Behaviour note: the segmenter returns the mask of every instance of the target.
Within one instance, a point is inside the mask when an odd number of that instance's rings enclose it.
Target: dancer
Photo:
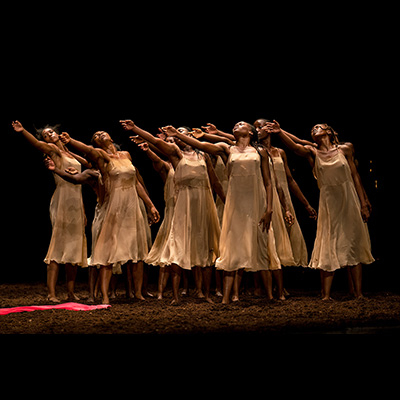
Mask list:
[[[62,179],[54,174],[56,187],[50,203],[50,215],[52,227],[52,234],[47,254],[44,261],[47,265],[47,276],[48,300],[55,302],[60,301],[56,295],[56,286],[60,264],[65,264],[68,296],[68,300],[80,300],[74,293],[75,278],[77,273],[77,266],[87,267],[87,252],[85,230],[86,221],[81,190],[81,186],[76,186]],[[58,168],[63,169],[72,167],[81,172],[81,163],[77,160],[78,156],[72,154],[65,148],[55,127],[47,127],[41,130],[40,134],[43,140],[39,140],[25,129],[19,121],[13,121],[12,125],[15,131],[20,133],[37,149],[50,157]]]
[[[145,261],[147,264],[159,266],[158,292],[157,299],[161,300],[163,297],[163,291],[170,273],[167,270],[167,266],[160,262],[160,256],[167,240],[169,236],[175,204],[175,193],[174,176],[175,172],[170,162],[162,160],[150,147],[151,145],[138,136],[130,136],[131,140],[135,142],[147,155],[152,162],[154,169],[160,176],[164,183],[164,203],[165,201],[164,217],[150,251]],[[173,139],[165,138],[173,143]]]
[[[270,121],[265,119],[258,119],[253,123],[258,132],[260,142],[267,150],[271,158],[275,177],[284,194],[288,208],[294,218],[293,224],[286,224],[286,228],[290,242],[290,246],[292,250],[294,265],[307,267],[308,263],[308,256],[306,244],[293,207],[289,190],[295,195],[304,206],[310,218],[317,220],[317,214],[314,208],[310,204],[291,174],[288,164],[286,154],[283,149],[277,148],[271,145],[271,134],[267,131],[267,127],[263,128]],[[274,230],[275,235],[277,234],[276,226]],[[283,265],[290,265],[283,262]],[[278,250],[278,242],[277,247]]]
[[[339,268],[349,266],[354,284],[354,293],[356,298],[362,298],[362,264],[371,264],[374,260],[371,251],[371,246],[368,229],[366,223],[369,217],[369,210],[353,159],[354,150],[351,143],[340,145],[336,144],[335,136],[331,127],[326,124],[316,124],[311,131],[311,136],[316,146],[296,144],[280,127],[279,122],[275,121],[266,124],[269,132],[277,134],[287,146],[297,154],[307,159],[312,168],[320,190],[320,196],[316,238],[309,266],[321,270],[322,300],[330,300],[330,294],[334,273]]]
[[[196,279],[197,295],[211,303],[210,288],[212,271],[211,267],[219,253],[219,241],[220,231],[216,209],[212,196],[210,182],[220,197],[226,199],[208,157],[176,139],[176,144],[163,141],[140,128],[131,120],[122,120],[121,123],[124,129],[133,132],[155,146],[168,157],[175,170],[175,179],[176,201],[169,234],[159,258],[159,264],[170,265],[174,298],[171,304],[177,304],[179,300],[178,292],[181,273],[181,268],[189,270],[195,267],[201,268],[204,285],[204,294],[203,294],[200,280]],[[177,131],[171,125],[162,129],[166,133]],[[190,132],[187,127],[179,127],[180,133],[186,135]]]
[[[91,265],[100,266],[100,284],[104,305],[109,303],[108,289],[113,270],[118,270],[123,264],[127,263],[127,276],[129,283],[133,275],[135,290],[135,298],[145,300],[141,293],[143,280],[143,263],[139,263],[147,256],[148,251],[145,227],[145,223],[139,207],[138,195],[142,198],[146,205],[149,217],[154,222],[159,222],[159,214],[141,184],[137,181],[136,171],[129,153],[117,150],[109,134],[103,131],[98,131],[93,136],[93,144],[100,147],[92,147],[69,137],[69,135],[62,134],[63,142],[69,144],[86,155],[100,170],[105,188],[105,193],[97,239],[94,244],[91,259]]]
[[[221,156],[227,167],[228,179],[228,186],[222,224],[220,244],[220,256],[216,262],[216,268],[224,271],[223,282],[223,304],[229,304],[232,287],[234,287],[232,298],[233,302],[239,300],[239,290],[241,278],[244,270],[254,272],[259,270],[267,292],[267,297],[272,300],[272,289],[271,270],[278,282],[279,292],[279,297],[282,298],[283,286],[281,276],[277,273],[280,268],[280,263],[276,250],[273,230],[270,226],[272,213],[272,189],[268,156],[266,149],[259,149],[257,145],[257,131],[251,124],[241,121],[234,126],[233,132],[236,142],[233,146],[223,143],[214,144],[205,142],[200,142],[193,138],[185,137],[177,132],[173,133],[180,139],[184,140],[191,145],[216,156]]]
[[[97,202],[91,230],[92,238],[92,252],[97,239],[98,232],[101,225],[102,218],[101,213],[105,193],[103,181],[101,177],[100,171],[94,168],[87,169],[82,172],[70,167],[64,170],[57,168],[53,160],[47,156],[45,160],[45,164],[48,169],[68,182],[76,185],[87,184],[92,187],[97,197]],[[89,259],[89,296],[87,301],[94,304],[95,298],[95,288],[98,275],[96,266],[92,266]]]

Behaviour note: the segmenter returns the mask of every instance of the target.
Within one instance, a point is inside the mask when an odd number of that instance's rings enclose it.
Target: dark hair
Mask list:
[[[259,118],[254,122],[258,121],[271,122],[273,122],[271,120],[263,118]]]
[[[59,129],[61,126],[61,124],[52,125],[48,124],[47,124],[42,128],[36,128],[34,125],[34,128],[36,132],[36,136],[39,140],[43,139],[43,137],[42,135],[44,130],[49,129],[53,130],[54,131],[59,135],[60,133]]]
[[[258,137],[258,132],[256,128],[252,124],[248,123],[247,123],[250,127],[252,134],[250,140],[250,144],[254,147],[258,146],[259,142]]]
[[[91,143],[94,148],[100,148],[97,143],[96,143],[94,139],[94,135],[98,132],[106,132],[104,131],[96,131],[93,135],[91,139]],[[121,149],[121,145],[117,144],[113,142],[112,142],[115,147],[117,151],[122,151]]]
[[[314,126],[311,131],[311,135],[312,134],[316,126],[325,126],[321,129],[332,132],[330,136],[329,134],[329,138],[332,144],[339,144],[338,138],[338,134],[331,126],[326,123],[321,123],[314,125]]]

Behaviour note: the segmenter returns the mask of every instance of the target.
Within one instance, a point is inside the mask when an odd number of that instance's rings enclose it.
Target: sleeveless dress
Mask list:
[[[88,259],[88,265],[91,266],[93,265],[92,261],[92,257],[93,253],[100,229],[102,225],[104,214],[104,208],[103,206],[105,194],[105,189],[103,179],[101,174],[99,172],[98,179],[98,183],[97,202],[95,207],[95,211],[91,229],[92,240],[91,249],[91,255]]]
[[[280,155],[277,157],[273,157],[273,167],[277,180],[283,191],[285,195],[287,204],[291,213],[295,219],[294,223],[291,227],[285,224],[289,237],[291,245],[292,252],[294,260],[294,265],[299,266],[307,267],[308,263],[308,254],[306,245],[305,240],[303,235],[295,213],[290,194],[285,170],[284,163],[282,158]],[[282,262],[283,265],[288,265],[286,264]]]
[[[208,176],[206,163],[201,153],[196,154],[197,160],[189,159],[184,152],[183,157],[178,164],[175,171],[175,182],[176,202],[167,241],[160,255],[159,265],[169,265],[173,263],[184,269],[190,269],[195,266],[205,267],[213,265],[219,253],[219,242],[220,230],[215,203],[213,199]]]
[[[140,209],[136,185],[136,169],[128,158],[111,158],[107,167],[108,173],[108,177],[105,183],[105,198],[98,215],[99,219],[97,222],[97,240],[93,247],[93,251],[90,264],[94,266],[109,265],[113,265],[113,273],[121,273],[120,267],[128,261],[137,262],[144,259],[147,255],[148,251],[145,222]]]
[[[44,261],[47,264],[54,261],[60,264],[72,264],[87,267],[87,246],[85,232],[85,216],[82,195],[81,185],[75,185],[66,181],[57,175],[53,174],[56,183],[56,187],[50,203],[50,216],[52,227],[52,234],[47,254]],[[62,159],[61,170],[71,167],[81,171],[81,164],[75,159],[62,154],[61,159]]]
[[[239,152],[234,145],[230,150],[227,168],[229,179],[221,231],[220,250],[220,256],[216,262],[216,268],[227,271],[233,271],[243,268],[248,271],[256,271],[280,268],[280,262],[276,252],[275,242],[272,223],[268,232],[262,232],[262,227],[258,225],[266,209],[266,194],[263,182],[260,165],[260,156],[254,148],[248,147],[245,152]]]
[[[166,265],[160,261],[160,256],[164,250],[165,253],[165,246],[168,246],[168,240],[169,234],[171,227],[172,219],[174,211],[175,203],[175,191],[174,178],[175,172],[172,166],[169,170],[167,178],[164,187],[164,202],[165,200],[164,216],[162,224],[160,226],[156,237],[149,253],[145,260],[147,264],[164,267]]]
[[[220,182],[222,187],[225,194],[227,193],[228,182],[228,178],[225,164],[220,156],[219,157],[218,155],[216,164],[214,168],[216,174]],[[222,225],[222,221],[224,209],[224,204],[220,198],[221,197],[217,196],[215,202],[217,210],[218,217],[220,224],[221,227]]]
[[[286,228],[286,223],[284,219],[283,209],[281,205],[279,196],[277,191],[276,178],[273,162],[271,158],[269,158],[270,171],[272,184],[273,200],[273,212],[271,222],[273,229],[275,239],[276,249],[279,258],[282,265],[287,266],[294,266],[295,262],[293,256],[292,248],[290,240],[289,235]]]
[[[359,263],[368,264],[372,263],[374,259],[371,253],[371,244],[367,224],[362,221],[360,202],[353,181],[346,157],[337,148],[337,153],[327,160],[323,160],[317,153],[315,159],[314,174],[318,182],[320,193],[316,238],[309,266],[331,272],[343,267],[355,265]]]

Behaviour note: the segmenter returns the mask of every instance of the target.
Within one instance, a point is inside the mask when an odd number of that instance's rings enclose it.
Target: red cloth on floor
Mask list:
[[[59,309],[63,309],[77,311],[87,311],[99,309],[104,309],[112,306],[110,305],[87,305],[71,302],[65,303],[53,305],[33,306],[23,306],[7,308],[0,308],[0,315],[5,315],[11,313],[24,312],[28,312],[38,310]]]

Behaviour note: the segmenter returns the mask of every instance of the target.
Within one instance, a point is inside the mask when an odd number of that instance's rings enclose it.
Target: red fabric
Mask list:
[[[87,305],[71,302],[65,303],[55,305],[33,306],[23,306],[7,308],[0,308],[0,315],[5,315],[10,313],[23,312],[28,312],[38,310],[59,309],[63,309],[75,311],[87,311],[107,308],[112,306],[108,305]]]

